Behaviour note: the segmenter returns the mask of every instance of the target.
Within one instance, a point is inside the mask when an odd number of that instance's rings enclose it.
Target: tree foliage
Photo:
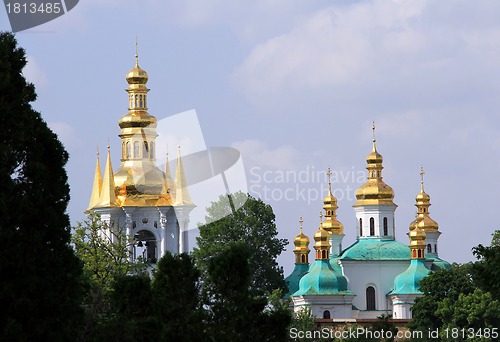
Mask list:
[[[204,322],[205,324],[205,316],[200,297],[200,272],[195,266],[192,256],[185,253],[177,255],[173,255],[168,252],[158,261],[152,288],[154,313],[161,324],[160,333],[160,340],[167,341],[202,341],[206,340]]]
[[[251,276],[249,262],[249,248],[241,242],[227,244],[225,250],[217,255],[209,261],[206,280],[205,305],[210,313],[210,325],[207,333],[213,341],[247,341],[249,337],[257,341],[286,341],[288,334],[287,328],[290,323],[290,313],[277,306],[272,309],[268,306],[268,300],[261,291],[256,290],[251,287]]]
[[[253,289],[265,291],[269,293],[278,288],[286,292],[286,285],[283,275],[283,271],[279,268],[276,259],[284,250],[288,240],[276,238],[278,233],[275,223],[275,216],[270,205],[243,193],[239,192],[230,196],[231,202],[226,196],[221,196],[218,202],[213,202],[207,210],[208,214],[206,219],[208,223],[199,227],[200,235],[197,239],[198,248],[194,249],[194,253],[197,264],[203,272],[207,271],[210,259],[224,250],[230,242],[242,242],[249,247],[248,252],[249,271],[251,275],[251,285]],[[237,210],[230,209],[237,206]]]
[[[70,240],[69,220],[66,210],[69,199],[69,188],[64,167],[68,159],[67,153],[55,134],[50,130],[39,114],[30,105],[36,98],[34,85],[26,81],[22,72],[26,64],[25,50],[19,48],[12,33],[0,33],[0,107],[2,111],[0,119],[0,181],[2,188],[0,195],[0,238],[2,245],[0,252],[0,306],[1,310],[0,329],[0,340],[69,340],[74,333],[81,316],[80,304],[81,294],[80,278],[81,265],[69,244]]]
[[[500,231],[496,231],[493,235],[491,246],[486,247],[482,245],[473,248],[473,252],[479,260],[473,263],[462,265],[456,265],[451,269],[434,272],[422,280],[420,289],[424,294],[423,298],[418,298],[412,308],[413,314],[413,319],[409,326],[412,330],[428,331],[428,329],[441,332],[441,338],[446,341],[446,331],[450,332],[453,329],[478,332],[486,328],[498,328],[500,324],[500,303],[498,298],[500,287]],[[479,341],[482,337],[477,337]]]

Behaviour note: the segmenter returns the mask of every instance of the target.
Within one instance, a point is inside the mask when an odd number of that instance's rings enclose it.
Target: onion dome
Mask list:
[[[416,197],[417,217],[415,221],[410,224],[410,230],[414,229],[417,224],[420,229],[422,229],[427,232],[432,231],[438,231],[439,226],[437,222],[430,217],[429,208],[431,205],[430,201],[430,197],[424,190],[424,174],[423,167],[421,167],[421,173],[420,171],[421,179],[421,191]]]
[[[412,259],[409,267],[395,278],[393,290],[390,294],[420,294],[419,287],[420,289],[420,281],[428,275],[430,271],[425,264],[425,240],[426,236],[425,231],[421,229],[418,226],[409,232],[411,255]]]
[[[336,272],[332,267],[329,260],[329,253],[330,243],[328,242],[330,234],[321,227],[314,235],[316,255],[316,260],[309,268],[309,272],[302,277],[299,283],[299,290],[293,296],[314,295],[352,294],[347,288],[347,280],[343,275]]]
[[[134,68],[133,68],[128,72],[126,76],[126,80],[130,85],[135,84],[146,84],[148,81],[148,76],[147,72],[140,68],[138,64],[138,56],[136,53],[136,62]]]
[[[301,216],[299,221],[300,225],[300,232],[294,239],[294,252],[296,256],[296,264],[308,264],[308,255],[310,251],[309,246],[310,240],[304,233],[303,235],[302,226],[303,221]]]
[[[367,182],[356,190],[355,195],[357,200],[353,206],[378,205],[396,205],[393,201],[394,195],[393,189],[382,180],[383,158],[376,148],[376,140],[374,134],[373,142],[373,146],[372,150],[366,159],[367,163],[367,167],[366,168],[368,172]],[[371,129],[375,130],[375,124]]]
[[[338,209],[337,200],[332,194],[331,187],[331,182],[330,177],[332,173],[329,167],[327,174],[329,179],[328,182],[328,195],[324,199],[323,203],[324,203],[323,209],[325,210],[325,220],[321,223],[321,227],[328,232],[332,234],[344,234],[344,227],[342,223],[337,220],[336,215],[337,217],[336,210]]]

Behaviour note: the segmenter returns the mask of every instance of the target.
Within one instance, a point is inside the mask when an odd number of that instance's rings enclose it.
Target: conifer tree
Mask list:
[[[71,340],[81,317],[81,289],[80,285],[81,265],[70,245],[70,225],[66,210],[69,199],[69,187],[64,167],[69,156],[55,134],[50,130],[39,113],[32,108],[31,104],[36,98],[34,85],[26,81],[22,72],[26,64],[25,51],[19,47],[13,33],[0,33],[0,183],[2,187],[0,194],[0,239],[2,246],[0,250],[0,341]]]

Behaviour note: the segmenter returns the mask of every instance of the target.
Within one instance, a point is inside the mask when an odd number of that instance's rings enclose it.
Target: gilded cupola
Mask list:
[[[337,200],[332,194],[331,185],[331,177],[332,173],[330,168],[328,168],[327,177],[328,175],[328,193],[323,202],[324,204],[323,208],[325,211],[325,220],[321,223],[321,227],[325,230],[332,234],[344,234],[344,227],[342,223],[337,220],[337,216],[336,211],[338,209]]]
[[[316,260],[328,260],[329,258],[329,250],[331,246],[331,245],[329,241],[330,233],[321,227],[315,232],[314,236],[315,244],[314,243],[314,248],[316,251]]]
[[[310,239],[303,233],[302,228],[303,220],[301,216],[299,221],[300,225],[300,231],[298,235],[294,238],[294,243],[295,262],[297,264],[308,264],[308,255],[310,251],[309,247]]]
[[[439,227],[437,222],[430,217],[429,208],[431,205],[430,201],[430,197],[424,190],[424,171],[422,166],[420,171],[421,179],[421,190],[419,194],[417,194],[416,198],[417,216],[415,221],[410,224],[410,230],[414,229],[417,224],[420,229],[422,229],[425,231],[436,231],[437,233]]]
[[[355,207],[359,206],[374,205],[396,205],[393,201],[394,195],[393,189],[383,181],[382,173],[383,165],[383,157],[377,150],[376,146],[375,131],[375,126],[374,123],[372,127],[373,131],[373,146],[372,150],[366,158],[368,175],[366,183],[357,189],[355,195],[357,200],[353,206]]]

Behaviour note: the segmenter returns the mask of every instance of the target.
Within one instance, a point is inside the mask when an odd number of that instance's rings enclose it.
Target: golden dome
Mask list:
[[[304,233],[303,235],[302,226],[303,221],[301,216],[300,218],[300,232],[294,239],[294,246],[295,244],[294,252],[304,252],[308,253],[310,251],[308,245],[309,247],[310,240]]]
[[[329,238],[331,234],[324,229],[322,227],[315,232],[314,237],[315,243],[314,248],[317,250],[330,248]]]
[[[424,171],[422,166],[420,171],[421,179],[421,189],[420,193],[416,197],[416,202],[415,206],[417,207],[417,219],[410,224],[410,230],[415,228],[417,226],[425,231],[438,231],[439,226],[437,222],[430,217],[429,208],[431,205],[430,201],[430,197],[424,190]]]
[[[364,184],[356,190],[355,195],[357,200],[353,206],[378,205],[397,205],[393,202],[394,194],[394,190],[382,180],[383,158],[376,148],[376,141],[374,137],[372,150],[366,159],[368,175],[366,183]]]
[[[129,71],[126,76],[126,80],[130,85],[135,84],[146,84],[148,81],[148,76],[147,72],[140,68],[138,64],[138,55],[136,55],[136,62],[134,68]]]
[[[419,228],[419,227],[414,228],[416,229],[411,230],[409,234],[410,240],[410,248],[425,248],[426,244],[425,242],[426,234],[424,230]]]

